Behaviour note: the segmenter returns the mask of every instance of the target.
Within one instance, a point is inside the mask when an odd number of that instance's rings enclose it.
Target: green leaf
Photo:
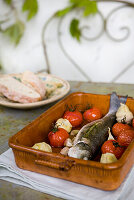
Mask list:
[[[12,0],[4,0],[5,3],[9,5],[11,4]]]
[[[23,23],[24,22],[18,21],[16,23],[10,26],[6,29],[3,31],[3,33],[10,37],[11,42],[15,43],[17,45],[20,41],[20,40],[23,35],[25,27]]]
[[[70,0],[71,6],[65,8],[61,10],[57,11],[55,16],[59,17],[63,17],[64,16],[68,13],[74,8],[78,7],[79,8],[83,8],[84,10],[84,11],[83,15],[85,16],[89,16],[87,15],[93,14],[97,12],[97,6],[96,1],[86,0]]]
[[[86,6],[83,14],[85,17],[91,14],[93,14],[97,13],[97,9],[98,11],[96,2],[91,2],[90,5]]]
[[[96,1],[86,0],[70,0],[70,4],[71,3],[77,7],[83,8],[84,10],[83,14],[85,17],[91,14],[95,14],[97,11],[97,6]]]
[[[80,40],[81,32],[79,28],[79,20],[77,19],[73,19],[70,24],[70,32],[72,36],[72,37],[76,38],[79,42]]]
[[[66,14],[72,10],[73,6],[69,6],[69,7],[63,9],[56,12],[56,16],[58,17],[62,17],[66,15]]]
[[[28,20],[29,20],[37,14],[38,10],[38,4],[37,0],[25,0],[23,5],[22,10],[23,12],[28,11],[27,21]]]

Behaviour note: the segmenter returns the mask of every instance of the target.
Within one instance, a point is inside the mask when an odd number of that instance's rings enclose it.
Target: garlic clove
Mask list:
[[[65,147],[59,152],[63,155],[68,155],[69,147]]]
[[[64,143],[64,146],[68,147],[72,147],[73,145],[72,140],[69,138],[67,138]]]
[[[133,118],[133,114],[129,109],[127,105],[125,104],[120,103],[120,106],[116,113],[116,120],[119,122],[123,123],[130,124]]]

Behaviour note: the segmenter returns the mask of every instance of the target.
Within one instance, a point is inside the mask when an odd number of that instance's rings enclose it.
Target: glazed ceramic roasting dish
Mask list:
[[[78,106],[80,110],[86,109],[87,104],[97,107],[101,110],[103,115],[107,113],[109,109],[110,99],[110,95],[101,95],[86,93],[77,92],[71,94],[59,102],[49,109],[23,129],[9,139],[9,146],[12,148],[17,166],[20,168],[31,171],[67,180],[105,190],[113,190],[119,187],[122,182],[131,168],[134,162],[134,141],[131,143],[122,156],[117,162],[109,164],[104,164],[100,163],[97,159],[91,161],[72,158],[67,156],[64,156],[59,153],[61,149],[59,148],[53,148],[53,152],[49,153],[38,150],[30,148],[36,143],[45,141],[45,142],[49,143],[48,138],[48,133],[51,131],[53,123],[55,123],[57,119],[61,118],[67,106]],[[134,99],[128,98],[126,103],[131,111],[134,113]]]

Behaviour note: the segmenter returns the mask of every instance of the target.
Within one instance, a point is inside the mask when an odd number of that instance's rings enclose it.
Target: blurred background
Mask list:
[[[133,4],[116,2],[97,2],[92,3],[87,0],[19,0],[0,0],[0,61],[1,73],[18,73],[26,70],[30,70],[34,72],[44,71],[57,75],[66,80],[73,80],[99,82],[134,83],[134,18],[134,10],[133,6],[134,0],[129,1]]]

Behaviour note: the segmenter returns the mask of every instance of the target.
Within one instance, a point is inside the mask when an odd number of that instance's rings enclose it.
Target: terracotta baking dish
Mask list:
[[[100,95],[85,93],[77,92],[79,93],[73,93],[68,96],[56,104],[23,129],[9,139],[9,145],[13,150],[14,155],[16,163],[18,167],[24,169],[55,177],[67,180],[86,185],[98,188],[105,190],[113,190],[119,187],[122,182],[132,166],[134,162],[134,142],[131,143],[121,158],[117,162],[110,164],[102,164],[97,161],[88,161],[79,159],[75,159],[67,156],[64,156],[59,153],[60,149],[58,148],[53,149],[53,153],[48,153],[30,148],[36,143],[44,141],[48,143],[48,134],[52,127],[52,125],[58,118],[62,117],[67,105],[69,106],[73,106],[77,105],[80,110],[84,110],[88,104],[100,108],[104,116],[108,112],[109,108],[110,95]],[[129,107],[134,114],[134,99],[128,98],[126,103]]]

